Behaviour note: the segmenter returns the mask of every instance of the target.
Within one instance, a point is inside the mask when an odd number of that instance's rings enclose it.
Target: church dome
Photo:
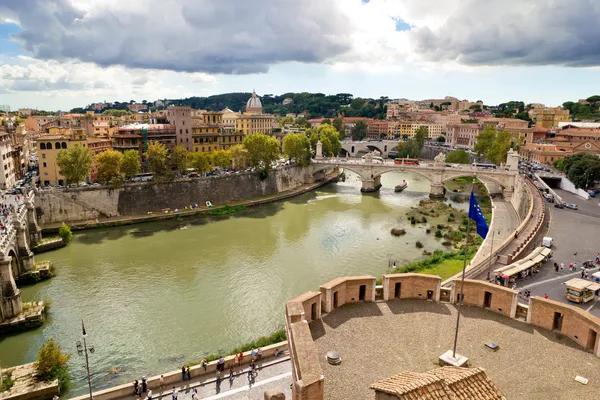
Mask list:
[[[255,91],[254,90],[251,97],[248,101],[246,107],[246,112],[249,113],[256,113],[261,114],[262,112],[262,104],[259,97],[257,95]]]

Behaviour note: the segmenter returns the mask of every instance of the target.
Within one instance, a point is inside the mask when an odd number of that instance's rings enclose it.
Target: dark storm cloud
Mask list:
[[[162,0],[126,1],[117,9],[98,2],[87,14],[66,0],[1,0],[0,5],[0,16],[19,21],[23,30],[15,37],[34,58],[63,60],[72,59],[95,63],[102,66],[119,65],[138,68],[161,69],[178,71],[235,74],[265,72],[274,64],[291,61],[317,63],[350,50],[351,25],[336,7],[335,0]]]
[[[415,46],[415,51],[429,61],[455,61],[468,65],[559,65],[579,67],[600,65],[600,0],[464,0],[440,29],[434,31],[426,27],[419,28],[409,34]]]

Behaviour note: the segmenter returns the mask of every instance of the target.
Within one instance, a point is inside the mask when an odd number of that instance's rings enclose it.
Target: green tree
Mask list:
[[[319,135],[316,129],[312,129],[310,132],[309,139],[312,151],[316,151],[316,145],[319,140]]]
[[[328,139],[331,145],[330,153],[332,156],[336,156],[341,152],[342,145],[339,132],[331,125],[322,125],[316,128],[319,135],[321,142],[323,142],[323,139],[326,138]]]
[[[365,100],[361,98],[356,98],[351,102],[350,107],[355,110],[359,110],[364,106],[365,102]]]
[[[323,156],[328,157],[329,157],[333,156],[332,146],[331,142],[327,136],[322,136],[321,138],[322,150]]]
[[[476,104],[469,106],[469,109],[475,112],[480,112],[482,110],[481,105],[477,104]]]
[[[123,154],[122,161],[121,170],[126,180],[130,180],[140,172],[141,168],[139,153],[137,150],[126,150]]]
[[[512,133],[502,130],[496,133],[492,146],[486,155],[486,158],[493,163],[498,164],[506,162],[507,154],[511,147]]]
[[[231,152],[229,151],[220,149],[220,150],[213,151],[212,156],[214,165],[217,167],[224,168],[230,168],[232,163]]]
[[[367,135],[367,123],[362,120],[358,120],[352,129],[352,140],[356,141],[360,141],[364,139]]]
[[[201,152],[193,152],[188,154],[188,164],[195,169],[197,173],[202,174],[206,174],[212,170],[212,158],[209,153]]]
[[[93,162],[93,155],[90,149],[81,145],[75,145],[69,149],[60,150],[57,155],[56,163],[60,169],[60,173],[65,177],[68,183],[78,183],[84,181],[86,177],[89,173]]]
[[[243,169],[247,167],[249,162],[249,158],[247,149],[245,148],[243,144],[238,144],[231,147],[230,150],[233,167],[235,169]]]
[[[273,163],[275,163],[279,157],[279,142],[276,138],[260,133],[254,133],[246,136],[242,142],[248,151],[250,165],[259,169],[261,178],[263,179],[267,177],[268,173],[272,168]]]
[[[436,141],[439,143],[444,143],[446,142],[446,138],[444,136],[441,136],[437,137]]]
[[[416,142],[418,146],[419,150],[419,152],[421,151],[428,137],[428,128],[425,126],[420,126],[415,132],[414,138],[413,138]]]
[[[166,177],[170,174],[169,165],[169,157],[168,150],[163,144],[153,141],[149,143],[147,152],[145,154],[148,166],[149,172],[153,174],[158,179]]]
[[[37,355],[36,361],[34,365],[36,372],[38,378],[44,381],[50,381],[56,379],[59,381],[59,389],[62,391],[68,383],[69,379],[68,368],[69,370],[68,361],[70,358],[70,354],[63,353],[59,345],[54,340],[54,338],[49,338],[41,347]]]
[[[97,168],[97,181],[107,184],[110,183],[119,183],[121,180],[121,175],[123,159],[123,154],[117,151],[110,149],[96,155],[95,160]]]
[[[335,127],[339,134],[342,139],[345,135],[345,131],[344,126],[343,119],[338,117],[334,119],[332,125]]]
[[[593,154],[578,153],[576,154],[565,157],[562,163],[561,167],[568,177],[574,184],[578,188],[582,188],[587,189],[595,184],[596,181],[600,180],[600,159]]]
[[[284,137],[283,146],[283,152],[287,158],[292,160],[296,163],[302,166],[306,166],[310,163],[311,157],[311,144],[309,139],[306,135],[300,134],[288,134]]]
[[[404,141],[407,141],[409,139],[409,135],[407,134],[402,134],[402,137]]]
[[[466,151],[458,149],[451,152],[447,154],[446,158],[446,162],[451,163],[465,164],[469,164],[470,163],[470,159],[469,155]]]
[[[477,135],[477,140],[474,147],[474,150],[480,157],[486,155],[490,150],[495,140],[496,134],[496,130],[490,127],[486,127],[482,132]]]
[[[181,175],[185,174],[188,164],[188,151],[182,146],[176,146],[173,150],[168,156],[168,162],[170,169],[175,171],[176,174]]]
[[[72,232],[69,226],[64,223],[63,223],[58,232],[59,237],[60,237],[65,245],[68,245],[72,239]]]
[[[324,124],[331,125],[331,120],[327,118],[323,119],[323,120],[321,124]]]

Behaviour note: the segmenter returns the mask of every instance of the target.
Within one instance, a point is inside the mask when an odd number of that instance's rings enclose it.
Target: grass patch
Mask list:
[[[275,332],[268,336],[264,336],[260,337],[254,341],[241,345],[232,349],[223,355],[232,355],[252,350],[265,347],[269,345],[281,342],[287,340],[285,329],[282,329]],[[211,354],[203,358],[208,362],[214,361],[219,359],[221,355],[217,354]],[[187,363],[187,365],[191,366],[200,364],[202,360]]]
[[[13,369],[8,369],[10,370],[4,370],[3,375],[2,384],[0,387],[0,393],[3,392],[7,392],[11,389],[15,382],[15,381],[12,377]]]
[[[220,208],[214,209],[213,209],[207,212],[208,215],[213,216],[220,216],[232,214],[243,211],[247,208],[243,205],[239,205],[233,206],[226,205]]]
[[[436,250],[430,257],[391,269],[390,273],[406,273],[410,272],[423,273],[438,275],[445,279],[454,275],[462,270],[464,254],[464,252],[460,250],[449,252],[445,252],[441,250]],[[467,263],[472,259],[476,252],[479,245],[475,239],[475,242],[469,249],[467,253]]]

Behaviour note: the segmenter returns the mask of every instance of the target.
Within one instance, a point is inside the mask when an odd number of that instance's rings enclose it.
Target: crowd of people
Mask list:
[[[0,194],[0,231],[3,235],[8,228],[9,225],[12,224],[11,220],[13,214],[17,211],[19,206],[24,202],[23,195]]]

